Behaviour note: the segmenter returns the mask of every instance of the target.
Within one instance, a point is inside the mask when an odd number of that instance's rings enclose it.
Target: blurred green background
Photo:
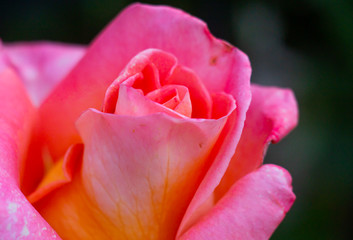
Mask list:
[[[173,1],[141,1],[156,4],[161,3],[180,8],[204,20],[214,35],[227,41],[238,47],[249,55],[253,69],[252,82],[267,85],[274,85],[293,89],[299,102],[300,114],[300,122],[298,127],[280,143],[271,146],[264,163],[276,163],[288,169],[292,173],[294,190],[297,196],[295,204],[271,239],[353,239],[351,218],[353,213],[353,146],[352,142],[353,130],[352,92],[353,86],[353,1],[336,0],[258,1],[253,0],[213,1],[196,1],[177,0]],[[48,40],[88,44],[101,29],[131,1],[104,0],[100,1],[22,1],[1,1],[0,6],[0,36],[4,42],[36,40]]]

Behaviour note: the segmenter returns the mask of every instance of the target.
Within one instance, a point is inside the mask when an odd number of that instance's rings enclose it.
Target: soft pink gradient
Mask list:
[[[7,69],[0,72],[0,94],[1,98],[0,105],[0,239],[58,239],[58,236],[27,200],[20,190],[19,183],[20,164],[24,158],[26,153],[35,111],[30,101],[21,81],[14,71]]]
[[[230,240],[234,239],[245,240],[268,240],[294,202],[295,196],[292,191],[291,180],[290,174],[282,168],[274,165],[263,165],[263,166],[242,178],[233,185],[222,199],[201,219],[188,231],[179,238],[181,240],[215,240],[219,239]]]
[[[82,59],[69,75],[61,81],[59,85],[51,94],[43,104],[40,109],[41,118],[43,119],[42,128],[51,153],[55,156],[62,156],[67,148],[71,143],[80,141],[77,131],[74,126],[75,121],[84,110],[90,107],[101,109],[104,96],[107,88],[131,59],[139,52],[148,48],[157,48],[173,54],[178,60],[180,64],[193,70],[211,93],[225,90],[235,96],[238,105],[236,123],[236,129],[241,129],[250,100],[249,80],[251,71],[250,64],[246,55],[237,49],[211,35],[205,23],[179,10],[168,7],[155,7],[139,4],[133,4],[127,8],[113,20],[93,42]],[[240,131],[235,138],[236,143],[240,135]]]
[[[50,42],[40,42],[0,43],[0,72],[7,69],[11,69],[22,82],[32,103],[37,107],[42,103],[44,99],[53,89],[56,85],[73,67],[80,59],[85,52],[85,47],[76,45]],[[24,159],[21,165],[20,182],[21,189],[25,194],[29,194],[35,187],[43,176],[44,172],[43,156],[41,147],[39,143],[42,141],[40,134],[39,135],[41,125],[37,116],[35,116],[32,132],[30,138],[30,144],[26,159]]]
[[[271,142],[275,143],[288,134],[298,123],[298,109],[294,94],[290,89],[282,89],[274,87],[265,87],[256,85],[252,85],[252,99],[250,107],[248,111],[243,132],[239,143],[225,175],[216,190],[216,200],[220,199],[237,180],[261,166],[268,147]]]
[[[295,200],[291,185],[291,177],[287,171],[275,165],[261,165],[269,142],[276,143],[297,125],[298,113],[295,97],[290,90],[273,87],[250,86],[251,67],[247,56],[235,47],[212,36],[204,22],[179,10],[170,7],[133,4],[127,8],[103,30],[88,48],[44,42],[35,43],[3,44],[0,50],[0,239],[59,239],[48,223],[65,239],[93,239],[97,236],[123,236],[127,239],[155,237],[161,239],[268,239],[280,223]],[[45,157],[56,164],[56,168],[45,172],[47,178],[42,178]],[[44,220],[27,200],[22,190],[46,220]],[[23,186],[23,181],[32,185]],[[41,179],[42,183],[34,190]]]
[[[20,43],[0,45],[0,55],[3,55],[4,64],[16,71],[22,80],[33,103],[38,107],[44,99],[50,93],[53,88],[71,69],[81,58],[85,52],[85,48],[81,46],[72,45],[60,43],[42,42],[35,42],[31,43]]]

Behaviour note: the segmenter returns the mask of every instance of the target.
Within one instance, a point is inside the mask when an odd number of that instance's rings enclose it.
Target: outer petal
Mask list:
[[[178,236],[188,229],[198,218],[207,212],[212,205],[213,192],[220,182],[225,173],[231,159],[235,152],[244,124],[246,112],[249,106],[251,98],[250,85],[250,81],[251,69],[249,60],[247,56],[233,47],[231,59],[232,63],[230,71],[227,77],[227,84],[225,88],[225,92],[232,95],[236,101],[236,109],[228,118],[228,120],[216,145],[212,153],[214,160],[209,170],[200,185],[185,215],[178,232]],[[213,79],[217,83],[217,79]]]
[[[12,70],[6,70],[0,73],[0,239],[54,239],[58,237],[56,234],[31,205],[26,199],[19,189],[19,163],[26,153],[33,117],[34,109],[27,96],[26,92],[19,79]]]
[[[235,239],[240,240],[264,240],[269,239],[272,234],[284,217],[286,213],[290,208],[295,200],[295,196],[292,191],[291,182],[291,177],[287,171],[275,165],[264,165],[258,170],[247,175],[234,184],[230,190],[204,218],[196,224],[179,239],[182,240],[216,240],[220,239],[225,240],[231,240]]]
[[[63,187],[38,203],[37,208],[63,238],[71,237],[75,239],[103,239],[108,231],[110,238],[119,239],[171,239],[175,238],[178,227],[187,207],[207,169],[210,153],[228,116],[215,120],[179,119],[160,113],[140,117],[102,113],[94,110],[89,110],[81,116],[77,124],[85,145],[81,174],[77,175],[73,182]]]
[[[232,159],[227,171],[216,191],[216,201],[221,198],[236,181],[247,174],[259,167],[262,163],[265,153],[270,142],[276,143],[285,136],[297,125],[298,119],[298,109],[294,94],[291,90],[272,87],[263,87],[252,84],[252,99],[245,123],[243,132],[235,154]]]
[[[211,92],[216,92],[228,89],[230,80],[236,82],[231,87],[247,98],[243,106],[239,108],[240,112],[239,123],[243,120],[243,115],[247,109],[247,102],[250,94],[248,90],[250,67],[246,56],[238,50],[215,38],[210,34],[205,23],[181,11],[168,7],[154,7],[135,3],[122,12],[101,34],[93,43],[82,60],[43,104],[41,108],[41,115],[44,120],[42,125],[48,141],[51,152],[57,156],[63,155],[68,146],[79,139],[74,123],[80,114],[89,107],[100,108],[107,88],[125,66],[131,58],[141,51],[148,48],[157,48],[174,54],[181,64],[194,70]],[[242,106],[244,101],[236,99]],[[242,84],[246,88],[239,89]]]
[[[72,68],[82,57],[85,51],[84,47],[80,46],[46,42],[34,42],[32,43],[25,43],[7,44],[0,50],[4,55],[7,65],[15,70],[21,78],[34,104],[39,105],[54,87]]]

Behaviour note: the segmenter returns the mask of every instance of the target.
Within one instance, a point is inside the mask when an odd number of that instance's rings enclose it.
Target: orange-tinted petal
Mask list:
[[[27,197],[30,202],[33,203],[39,200],[51,192],[60,187],[72,181],[73,176],[79,169],[81,162],[82,157],[83,145],[81,144],[75,144],[69,148],[64,158],[56,162],[52,168],[48,171],[38,186],[36,190]]]
[[[141,117],[101,113],[94,110],[88,110],[79,120],[77,125],[85,145],[81,174],[77,175],[73,182],[62,187],[37,203],[37,208],[45,218],[56,230],[62,237],[69,236],[75,239],[100,239],[109,236],[116,239],[144,239],[148,238],[165,239],[171,239],[175,237],[177,230],[185,211],[209,165],[209,154],[228,116],[215,120],[203,120],[177,119],[161,113]]]

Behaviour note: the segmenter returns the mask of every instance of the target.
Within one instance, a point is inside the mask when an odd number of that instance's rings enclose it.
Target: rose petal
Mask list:
[[[295,196],[292,191],[291,180],[290,174],[282,168],[274,165],[264,165],[259,169],[247,175],[234,184],[224,197],[217,204],[209,213],[192,227],[183,235],[177,239],[184,240],[210,240],[217,239],[228,240],[236,239],[243,240],[268,240],[294,202]]]
[[[171,239],[175,237],[178,226],[190,201],[208,166],[209,154],[226,120],[227,116],[217,120],[177,119],[161,113],[140,117],[102,113],[95,110],[89,110],[81,116],[77,124],[85,146],[81,173],[72,184],[68,184],[39,202],[38,208],[45,218],[58,232],[64,239],[67,235],[77,239],[103,238],[108,231],[111,238],[138,239],[148,238],[145,236],[155,236],[162,239]],[[90,236],[93,230],[95,235]]]
[[[210,110],[212,107],[212,101],[209,93],[202,81],[196,76],[194,72],[187,68],[179,65],[174,68],[169,76],[163,82],[164,85],[171,84],[176,84],[185,86],[189,89],[192,105],[192,118],[210,118],[212,114]]]
[[[35,191],[30,194],[27,198],[32,204],[38,201],[53,191],[62,186],[66,184],[71,182],[76,171],[79,171],[80,166],[82,157],[83,148],[83,144],[75,144],[70,147],[67,152],[64,158],[60,161],[56,162],[44,177],[40,183]]]
[[[21,78],[34,104],[38,106],[49,93],[52,89],[72,68],[81,58],[85,51],[85,47],[73,45],[68,45],[60,43],[42,42],[34,42],[32,43],[26,43],[6,44],[1,51],[2,51],[5,56],[7,64],[15,70]]]
[[[33,119],[34,109],[20,80],[12,70],[5,70],[0,73],[0,224],[0,235],[2,239],[54,239],[58,237],[48,224],[43,219],[26,199],[19,188],[19,166],[26,153],[30,136]]]
[[[169,105],[169,108],[176,110],[186,116],[189,116],[193,112],[191,106],[196,105],[196,112],[198,111],[197,107],[202,103],[202,107],[205,111],[205,118],[208,118],[208,114],[211,110],[211,101],[208,92],[205,90],[204,94],[197,92],[205,88],[192,71],[184,67],[179,66],[176,58],[172,55],[163,51],[155,49],[148,49],[139,53],[131,59],[119,76],[109,87],[106,92],[103,107],[103,112],[113,113],[119,97],[119,89],[121,85],[129,86],[140,90],[149,98],[165,106]],[[184,98],[184,94],[180,95],[181,99],[169,99],[173,101],[168,103],[166,102],[172,93],[179,94],[187,92],[188,97]],[[182,81],[177,82],[178,77],[187,80],[188,84],[184,85]],[[205,97],[202,99],[197,99],[200,97]],[[190,100],[195,100],[192,104]],[[178,68],[178,72],[174,70]],[[173,78],[175,83],[173,85]]]
[[[121,85],[119,89],[119,99],[116,105],[115,114],[122,115],[139,116],[143,116],[155,113],[165,113],[171,116],[178,118],[185,118],[184,116],[166,107],[151,100],[146,97],[139,91],[133,88],[125,86],[126,85]]]
[[[141,51],[150,48],[162,49],[175,55],[180,64],[193,70],[210,92],[217,92],[225,90],[232,94],[240,104],[238,120],[240,125],[236,124],[237,128],[242,124],[250,97],[249,90],[250,65],[246,56],[241,52],[228,44],[213,37],[209,32],[205,23],[179,10],[162,6],[157,7],[139,4],[133,4],[122,12],[98,37],[90,47],[80,63],[73,70],[60,84],[43,104],[40,111],[43,121],[42,126],[52,154],[57,157],[62,156],[68,147],[73,143],[80,140],[74,126],[74,122],[84,110],[90,107],[100,109],[106,89],[130,60],[134,56]],[[237,96],[244,99],[237,100]],[[231,85],[230,81],[235,81]]]
[[[251,98],[250,85],[250,81],[251,69],[248,57],[243,53],[235,48],[232,48],[231,53],[232,64],[230,71],[227,76],[227,83],[224,91],[228,94],[232,95],[236,102],[236,109],[228,118],[228,120],[216,144],[212,154],[214,159],[210,168],[200,185],[194,197],[189,206],[178,231],[178,236],[185,232],[190,226],[212,206],[210,203],[213,197],[213,193],[215,189],[219,184],[226,171],[230,161],[235,152],[244,124],[246,112],[249,106]],[[224,108],[217,106],[213,106],[213,109],[219,111]],[[214,104],[217,104],[218,100],[214,98]],[[218,95],[220,101],[224,97],[219,96]],[[214,79],[216,85],[218,81]]]
[[[190,97],[189,91],[187,87],[179,85],[166,85],[161,88],[151,92],[146,95],[146,97],[157,103],[158,103],[168,108],[173,110],[178,113],[187,117],[191,117],[192,113],[193,106]],[[223,115],[224,116],[227,114]]]
[[[263,87],[252,84],[252,101],[247,116],[243,132],[235,154],[221,183],[216,190],[216,201],[221,198],[236,181],[257,168],[261,165],[267,148],[270,142],[276,143],[293,129],[297,125],[298,119],[298,110],[295,98],[293,92],[288,89],[283,89],[272,87]]]
[[[225,92],[219,92],[221,93],[216,93],[212,94],[212,101],[213,105],[212,112],[212,117],[213,119],[217,119],[222,117],[226,115],[234,109],[235,105],[235,101],[233,96],[229,94],[223,93]]]

